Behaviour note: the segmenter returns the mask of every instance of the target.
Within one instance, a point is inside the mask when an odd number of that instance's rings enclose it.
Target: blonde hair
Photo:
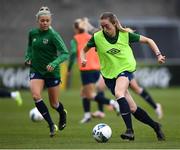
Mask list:
[[[119,30],[123,32],[129,32],[133,33],[135,31],[130,28],[124,28],[121,24],[116,15],[111,12],[103,12],[105,13],[101,14],[100,18],[101,20],[104,19],[109,19],[110,22],[115,25],[115,27]]]
[[[51,16],[52,15],[48,7],[46,6],[42,6],[37,13],[36,16],[37,19],[40,17],[38,16],[45,15]]]
[[[75,28],[77,28],[84,31],[85,32],[95,32],[93,31],[98,30],[88,21],[90,20],[86,17],[82,17],[84,18],[80,18],[76,19],[74,24]]]

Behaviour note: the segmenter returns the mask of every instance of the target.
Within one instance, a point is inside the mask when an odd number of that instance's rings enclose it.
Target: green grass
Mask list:
[[[166,135],[166,141],[162,142],[158,142],[152,129],[147,126],[140,123],[137,120],[133,119],[134,128],[135,132],[135,141],[132,142],[122,141],[119,136],[125,129],[123,121],[120,117],[116,116],[114,112],[111,112],[106,109],[106,118],[99,120],[94,118],[90,123],[81,125],[79,122],[83,115],[81,103],[78,90],[62,91],[61,96],[62,101],[68,111],[68,122],[67,127],[64,131],[60,132],[53,138],[49,138],[49,130],[45,121],[37,123],[32,122],[29,118],[29,110],[34,107],[29,91],[22,91],[22,95],[24,100],[24,103],[22,107],[18,107],[15,102],[8,99],[0,100],[0,148],[10,148],[8,149],[14,148],[23,149],[27,148],[60,149],[122,149],[126,148],[131,149],[131,148],[136,149],[146,148],[150,149],[161,148],[180,148],[180,129],[179,131],[180,123],[180,92],[179,88],[172,88],[168,89],[149,89],[148,91],[152,94],[155,99],[163,105],[165,115],[163,119],[160,121],[163,126],[163,129]],[[96,142],[92,137],[92,129],[96,124],[101,122],[107,123],[112,129],[113,134],[109,142],[104,144]],[[147,111],[153,118],[157,120],[157,118],[152,108],[146,103],[138,96],[133,93],[134,99],[135,97],[137,103]],[[46,100],[45,102],[48,106],[53,119],[57,124],[58,120],[58,116],[56,112],[50,108],[47,99],[47,94],[45,91],[43,95]],[[92,103],[92,110],[94,111],[96,107],[95,103]],[[108,91],[106,95],[112,97]]]

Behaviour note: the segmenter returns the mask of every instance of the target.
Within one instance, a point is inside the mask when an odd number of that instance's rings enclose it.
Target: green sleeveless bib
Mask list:
[[[110,79],[115,78],[121,73],[124,71],[128,71],[131,72],[135,71],[136,67],[136,62],[131,48],[129,45],[129,36],[128,32],[119,32],[119,34],[117,42],[114,44],[109,43],[105,38],[103,34],[102,30],[98,32],[97,32],[94,34],[94,38],[101,66],[101,72],[104,77]]]

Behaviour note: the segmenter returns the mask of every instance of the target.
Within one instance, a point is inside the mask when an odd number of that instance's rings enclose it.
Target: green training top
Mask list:
[[[130,33],[129,31],[129,43],[138,42],[139,42],[140,36],[141,35],[134,33]],[[116,43],[119,35],[118,32],[118,31],[117,29],[116,36],[115,37],[111,37],[104,33],[104,35],[107,41],[112,44]],[[94,37],[93,35],[87,44],[87,48],[88,47],[92,48],[90,47],[96,47],[94,39]]]
[[[69,55],[67,48],[63,41],[61,37],[54,29],[50,28],[46,31],[41,31],[41,30],[37,28],[38,29],[34,29],[29,32],[28,45],[28,46],[25,57],[25,61],[30,60],[31,60],[32,63],[30,68],[30,72],[37,72],[44,76],[45,77],[51,77],[60,78],[60,68],[59,64],[68,59]],[[48,72],[46,68],[47,66],[48,65],[50,65],[55,68],[53,72]]]
[[[115,78],[121,73],[124,71],[128,71],[131,72],[135,71],[136,67],[136,62],[133,55],[131,47],[129,45],[129,34],[128,32],[124,32],[118,31],[118,38],[116,42],[116,43],[111,44],[106,38],[102,30],[94,34],[94,39],[96,47],[100,61],[101,67],[101,72],[104,77],[110,79]]]
[[[68,67],[68,71],[71,71],[76,59],[77,51],[77,41],[76,43],[75,39],[72,39],[70,43],[71,47],[70,51],[70,55]]]

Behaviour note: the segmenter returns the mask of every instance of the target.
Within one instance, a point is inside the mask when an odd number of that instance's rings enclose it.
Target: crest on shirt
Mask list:
[[[120,50],[118,49],[113,48],[109,50],[108,49],[107,53],[114,55],[120,52]]]
[[[33,38],[33,42],[36,42],[36,38]]]
[[[48,39],[43,39],[43,44],[48,44]]]

